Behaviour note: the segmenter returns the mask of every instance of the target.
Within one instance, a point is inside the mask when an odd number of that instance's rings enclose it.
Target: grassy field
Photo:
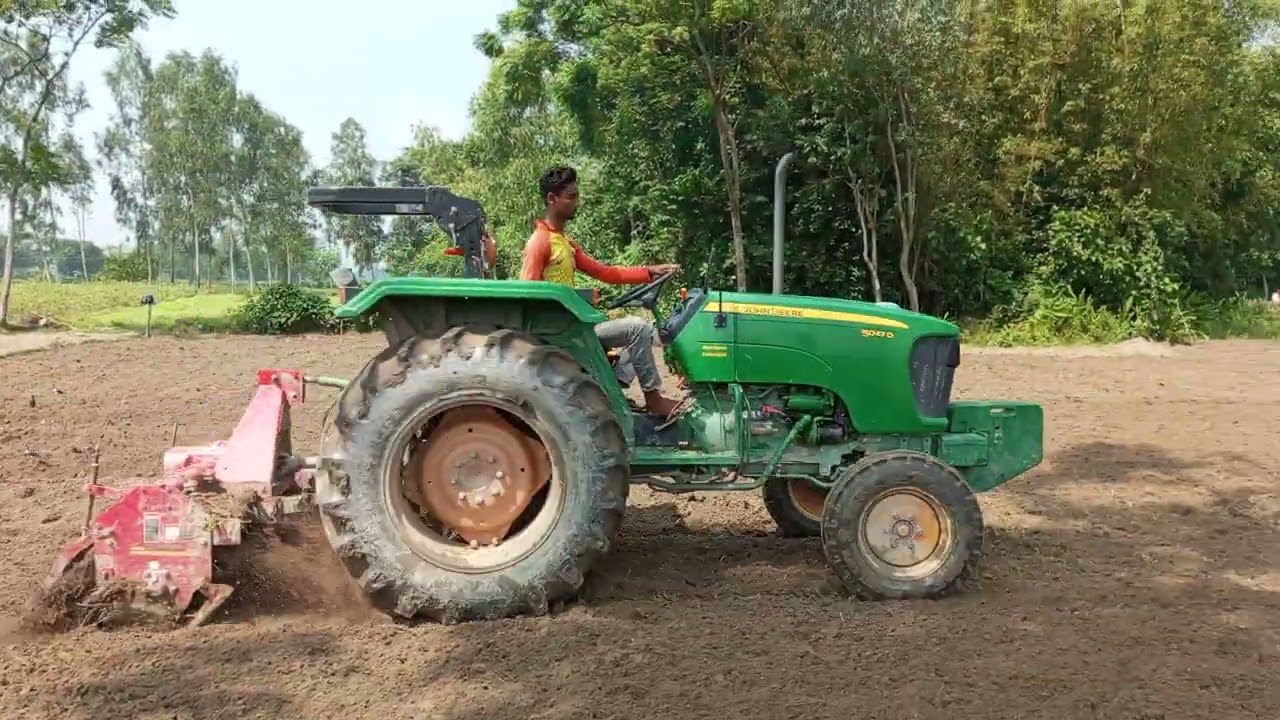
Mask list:
[[[56,328],[89,332],[105,330],[144,331],[147,319],[147,308],[140,302],[144,295],[151,294],[157,302],[152,308],[152,331],[162,333],[178,330],[198,332],[229,332],[235,330],[234,313],[250,295],[243,284],[233,291],[229,284],[197,287],[188,284],[105,282],[53,284],[35,281],[20,281],[13,284],[10,319],[17,324],[29,313],[49,318]],[[329,295],[336,304],[336,292],[320,291]]]

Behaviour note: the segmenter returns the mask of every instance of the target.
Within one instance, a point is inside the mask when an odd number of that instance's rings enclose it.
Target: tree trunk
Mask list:
[[[194,285],[198,288],[200,284],[201,277],[200,254],[199,242],[200,240],[199,230],[193,217],[191,225],[193,249],[193,258],[192,281]]]
[[[739,150],[736,141],[736,132],[728,117],[721,98],[716,97],[714,101],[715,107],[715,120],[720,141],[720,154],[725,173],[729,205],[737,290],[742,293],[747,289],[746,266],[743,230],[741,214],[741,183]]]
[[[59,230],[55,212],[55,207],[52,188],[49,188],[46,198],[46,203],[50,221],[50,229],[49,240],[43,260],[44,267],[43,272],[45,281],[52,283],[58,279],[58,271],[56,257],[58,253],[58,242]]]
[[[236,245],[234,232],[228,232],[227,236],[229,272],[232,292],[235,293],[237,286],[236,268],[235,259],[235,253]]]
[[[854,198],[862,235],[862,257],[868,270],[875,302],[883,302],[882,288],[878,274],[878,229],[879,225],[878,214],[879,209],[878,186],[867,187],[867,183],[860,179],[852,184]]]
[[[290,249],[286,245],[285,252],[285,284],[288,284],[292,282],[291,254]]]
[[[891,121],[887,126],[887,134],[895,181],[895,208],[901,239],[901,248],[899,256],[899,270],[908,299],[909,307],[912,311],[919,312],[919,295],[914,276],[915,267],[912,261],[912,252],[914,245],[916,198],[916,161],[909,147],[904,150],[905,157],[899,158],[896,143],[893,136],[893,125]]]
[[[18,198],[16,189],[9,194],[8,221],[8,231],[5,242],[3,268],[2,289],[0,289],[0,326],[7,325],[13,274],[13,257],[15,237],[18,231],[17,218]]]
[[[706,89],[710,94],[713,102],[714,120],[719,138],[720,156],[725,173],[729,206],[737,288],[740,292],[745,291],[747,286],[745,253],[741,215],[741,186],[740,155],[736,140],[736,124],[730,120],[725,100],[726,79],[724,73],[715,69],[711,61],[712,55],[700,33],[694,32],[692,36],[693,43],[692,47],[695,60],[700,62]]]
[[[77,208],[76,214],[77,226],[79,237],[80,253],[82,265],[82,276],[85,282],[89,282],[89,274],[87,269],[86,248],[85,250],[86,240],[85,216],[83,208]]]
[[[176,283],[176,239],[174,235],[170,233],[169,244],[169,259],[170,263],[169,268],[169,280],[170,284]]]
[[[249,246],[248,236],[246,236],[243,248],[244,252],[247,270],[247,274],[250,294],[256,293],[256,285],[253,258]]]

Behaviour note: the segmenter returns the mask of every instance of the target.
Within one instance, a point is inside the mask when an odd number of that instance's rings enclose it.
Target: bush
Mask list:
[[[1018,306],[998,306],[989,318],[969,329],[969,342],[1006,347],[1017,346],[1040,346],[1113,343],[1137,336],[1130,313],[1126,310],[1118,312],[1099,306],[1082,293],[1063,292],[1056,294],[1037,288],[1030,291]]]
[[[335,327],[334,307],[324,295],[290,284],[280,284],[271,286],[259,295],[249,298],[236,312],[236,324],[244,331],[256,334],[294,333],[318,330],[324,331]]]
[[[148,268],[146,255],[136,252],[108,255],[104,260],[101,268],[95,276],[94,280],[101,281],[130,282],[145,282],[148,278]]]

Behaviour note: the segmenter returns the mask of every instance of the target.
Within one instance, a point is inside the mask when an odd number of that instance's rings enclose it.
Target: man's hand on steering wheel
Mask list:
[[[673,264],[646,266],[651,276],[651,281],[643,285],[633,287],[606,305],[606,309],[614,309],[627,306],[634,302],[639,301],[642,307],[652,310],[651,304],[656,302],[657,294],[665,283],[673,276],[680,266]]]

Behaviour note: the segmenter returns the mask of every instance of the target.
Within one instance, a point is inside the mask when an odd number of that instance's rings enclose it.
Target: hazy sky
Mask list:
[[[316,164],[328,163],[330,137],[344,118],[351,115],[365,126],[371,151],[380,160],[389,159],[411,141],[413,124],[433,125],[447,137],[459,137],[469,128],[468,105],[488,70],[489,61],[471,45],[477,32],[495,28],[498,14],[515,6],[515,0],[361,0],[353,2],[307,2],[303,0],[175,0],[176,18],[156,22],[135,37],[157,63],[170,51],[186,50],[196,54],[211,47],[238,70],[238,85],[302,130],[305,142]],[[69,72],[85,86],[91,106],[78,120],[77,132],[92,157],[96,158],[93,136],[106,126],[113,105],[102,76],[115,54],[90,47],[77,53]],[[100,245],[116,245],[126,238],[114,219],[114,206],[103,178],[98,175],[94,203],[87,230],[88,239]],[[74,221],[67,212],[62,220],[64,234],[74,236]]]

